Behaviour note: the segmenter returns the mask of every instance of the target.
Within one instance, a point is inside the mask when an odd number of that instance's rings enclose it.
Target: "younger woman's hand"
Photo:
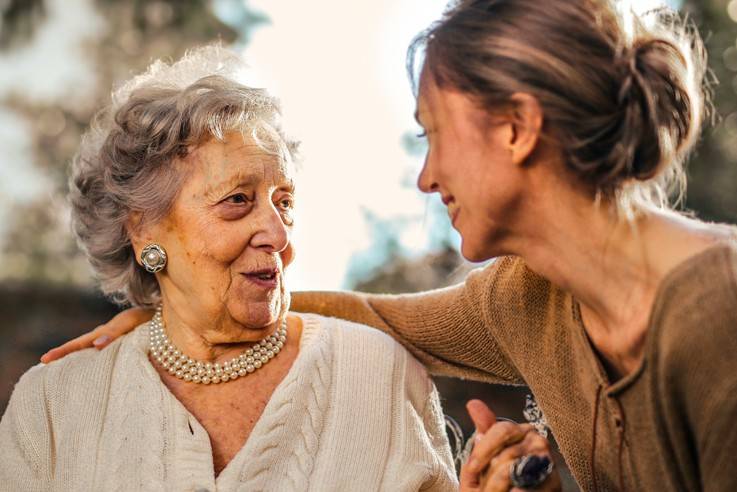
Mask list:
[[[115,339],[129,332],[141,324],[151,319],[153,315],[153,311],[137,308],[132,308],[118,314],[108,322],[99,326],[93,330],[69,341],[58,347],[51,349],[40,358],[41,362],[48,363],[54,360],[59,359],[70,353],[90,347],[96,347],[98,350],[103,348]]]
[[[520,491],[524,490],[513,486],[510,472],[515,461],[519,458],[529,455],[545,456],[552,460],[549,442],[534,430],[530,424],[518,424],[506,421],[497,421],[493,412],[480,400],[471,400],[466,407],[476,427],[476,442],[467,462],[462,466],[460,478],[461,492],[493,492]],[[541,491],[561,491],[561,483],[558,471],[554,468],[552,472],[545,481],[533,489]]]

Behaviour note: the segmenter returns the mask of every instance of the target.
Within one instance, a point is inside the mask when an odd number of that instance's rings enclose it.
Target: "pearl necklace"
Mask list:
[[[286,317],[279,329],[275,332],[246,350],[240,355],[222,364],[197,361],[184,354],[172,344],[165,333],[161,306],[159,306],[149,324],[149,336],[150,340],[149,351],[155,360],[171,374],[184,381],[205,384],[227,382],[254,372],[275,357],[283,347],[286,340],[287,330]]]

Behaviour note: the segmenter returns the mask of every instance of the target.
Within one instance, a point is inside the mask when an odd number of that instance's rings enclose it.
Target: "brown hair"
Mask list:
[[[571,170],[597,192],[622,204],[639,206],[647,204],[667,205],[669,196],[677,191],[679,200],[685,188],[683,162],[699,136],[707,97],[705,86],[705,52],[702,41],[693,27],[669,9],[658,9],[641,18],[631,12],[619,12],[610,0],[466,0],[453,4],[441,19],[415,38],[409,50],[408,68],[417,88],[416,54],[424,48],[424,69],[440,87],[449,86],[471,95],[484,108],[493,112],[505,107],[514,93],[527,93],[536,97],[544,112],[546,136],[557,141]]]

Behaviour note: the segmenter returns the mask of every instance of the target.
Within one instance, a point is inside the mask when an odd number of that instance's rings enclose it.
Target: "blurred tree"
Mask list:
[[[21,43],[31,37],[38,23],[45,17],[46,11],[43,0],[27,0],[23,1],[11,1],[6,3],[2,9],[2,15],[0,15],[0,49],[6,49],[13,46],[14,44]]]
[[[91,3],[104,25],[97,37],[85,44],[84,49],[94,68],[95,89],[82,101],[60,98],[54,101],[38,101],[19,93],[7,94],[0,104],[31,123],[34,166],[50,177],[55,186],[51,196],[44,196],[32,203],[19,206],[13,215],[0,251],[0,278],[22,279],[41,282],[50,281],[88,285],[92,282],[89,271],[69,232],[68,207],[65,200],[67,167],[94,112],[108,102],[111,87],[142,71],[154,58],[177,59],[190,47],[219,40],[225,43],[246,43],[253,28],[267,21],[263,15],[249,9],[243,0],[96,0]],[[0,50],[9,53],[19,49],[30,42],[41,24],[48,21],[50,5],[60,0],[7,0],[0,3],[2,26],[0,33]]]
[[[710,220],[737,223],[737,0],[686,0],[684,8],[694,20],[705,38],[709,56],[709,65],[719,83],[714,85],[715,124],[706,130],[697,152],[691,162],[687,206],[701,217]]]

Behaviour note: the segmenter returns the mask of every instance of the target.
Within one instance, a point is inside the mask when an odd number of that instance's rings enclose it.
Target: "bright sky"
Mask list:
[[[446,0],[377,0],[342,3],[329,0],[298,2],[291,0],[250,0],[247,5],[266,14],[272,23],[258,28],[245,52],[245,58],[256,69],[262,82],[282,99],[288,130],[303,142],[304,166],[298,178],[298,226],[295,238],[298,256],[290,274],[291,289],[332,289],[344,286],[346,268],[353,253],[366,250],[372,243],[362,210],[369,210],[381,219],[410,218],[401,235],[406,250],[417,253],[425,249],[429,232],[423,224],[428,201],[406,182],[413,182],[421,165],[419,158],[409,156],[400,143],[404,133],[417,129],[413,119],[414,102],[405,70],[406,49],[413,36],[441,14]],[[104,22],[95,14],[91,0],[47,0],[48,19],[28,46],[11,54],[0,54],[0,97],[19,90],[37,100],[71,104],[94,82],[94,74],[79,51],[82,40],[96,37],[104,28]],[[0,227],[13,201],[24,200],[48,190],[48,182],[32,168],[30,143],[19,119],[0,107]],[[660,0],[626,0],[639,12],[661,4]]]
[[[428,233],[421,228],[426,201],[414,188],[401,185],[408,174],[415,175],[420,163],[417,158],[410,157],[401,145],[401,135],[414,129],[414,102],[404,67],[406,49],[412,37],[442,13],[445,0],[374,0],[370,2],[350,2],[350,8],[337,8],[335,0],[312,0],[308,3],[285,0],[257,0],[250,5],[271,17],[272,24],[257,30],[245,52],[246,60],[259,71],[266,84],[282,99],[286,122],[292,133],[303,141],[304,165],[298,179],[299,226],[296,233],[297,259],[289,275],[292,288],[333,289],[342,286],[348,262],[352,254],[369,246],[368,228],[361,211],[363,207],[383,218],[411,215],[417,218],[403,237],[408,248],[420,251]]]

